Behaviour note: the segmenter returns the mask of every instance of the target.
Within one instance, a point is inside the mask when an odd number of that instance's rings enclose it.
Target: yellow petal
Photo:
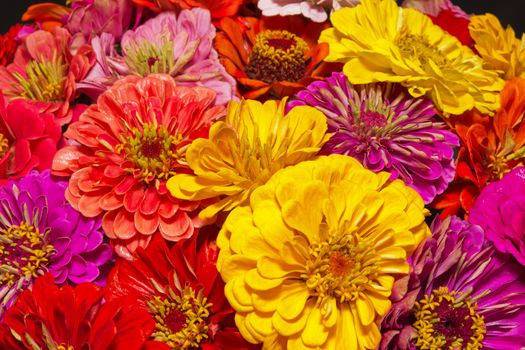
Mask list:
[[[313,347],[322,347],[326,340],[328,335],[328,329],[323,326],[322,321],[322,317],[320,309],[316,307],[314,307],[311,312],[306,323],[306,325],[301,335],[301,338],[305,344],[305,345]]]

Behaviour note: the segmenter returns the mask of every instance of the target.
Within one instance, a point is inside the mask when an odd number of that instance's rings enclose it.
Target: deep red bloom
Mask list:
[[[51,168],[52,160],[62,140],[61,130],[52,113],[39,113],[37,107],[25,100],[15,100],[6,105],[0,92],[0,185],[9,180],[21,178],[34,169],[41,171]]]
[[[146,345],[147,340],[154,328],[154,323],[144,310],[135,308],[124,299],[117,301],[103,302],[104,290],[92,283],[79,284],[75,287],[65,286],[58,288],[54,283],[53,276],[48,273],[36,281],[32,289],[24,291],[13,306],[8,310],[0,327],[0,348],[9,350],[36,349],[31,343],[37,344],[41,349],[75,349],[118,350],[139,350]]]
[[[454,36],[464,45],[471,47],[473,46],[474,42],[470,34],[468,26],[469,26],[470,20],[458,14],[458,12],[450,8],[443,8],[437,16],[428,16],[432,19],[433,23],[437,25],[450,34]]]
[[[15,39],[22,26],[21,24],[17,24],[10,27],[8,32],[0,36],[0,65],[5,66],[11,63],[13,60],[18,44],[17,40]]]
[[[218,254],[218,249],[215,243],[210,237],[209,226],[190,239],[177,242],[170,250],[167,246],[166,241],[159,236],[155,236],[146,249],[140,248],[136,251],[136,259],[132,262],[124,260],[118,261],[108,280],[108,301],[118,301],[124,298],[133,299],[137,309],[147,311],[156,321],[156,327],[152,339],[170,344],[164,348],[188,349],[190,344],[201,349],[247,349],[251,346],[244,341],[235,327],[233,318],[234,314],[224,295],[224,283],[219,275],[215,265]],[[185,345],[173,339],[184,340]],[[168,335],[172,340],[171,344],[167,339]]]

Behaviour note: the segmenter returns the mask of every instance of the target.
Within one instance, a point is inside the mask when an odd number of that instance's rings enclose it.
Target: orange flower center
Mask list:
[[[185,287],[180,296],[177,295],[170,290],[170,297],[166,299],[155,297],[147,303],[150,312],[156,320],[156,331],[152,334],[154,340],[166,343],[170,348],[183,350],[194,348],[199,348],[199,344],[208,338],[208,320],[212,304],[207,302],[206,298],[202,296],[202,293],[197,293],[190,287]]]
[[[121,144],[117,146],[117,151],[122,152],[126,160],[124,168],[146,183],[159,179],[167,179],[175,174],[175,169],[178,165],[178,161],[184,156],[185,148],[179,147],[183,137],[179,134],[170,134],[164,126],[149,123],[143,125],[141,129],[137,128],[133,128],[129,134],[123,138]]]
[[[4,135],[0,133],[0,158],[4,157],[7,152],[9,149],[9,141]]]
[[[305,41],[294,34],[287,31],[281,31],[267,30],[258,34],[255,39],[255,42],[249,62],[245,69],[245,73],[252,79],[260,80],[269,83],[280,81],[297,81],[304,77],[306,73],[306,62],[305,55],[308,49],[308,46]]]

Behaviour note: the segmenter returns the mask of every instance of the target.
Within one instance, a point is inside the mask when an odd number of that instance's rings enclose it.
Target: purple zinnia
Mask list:
[[[31,285],[34,279],[48,271],[53,274],[57,283],[71,282],[76,284],[84,282],[93,282],[104,284],[105,272],[112,257],[112,248],[103,241],[100,218],[85,218],[68,204],[64,197],[67,182],[53,181],[48,170],[41,173],[34,171],[19,180],[10,182],[0,188],[0,319],[19,293]]]
[[[385,171],[391,172],[392,179],[400,178],[419,193],[426,203],[430,203],[436,196],[444,191],[454,176],[455,171],[453,147],[460,145],[457,136],[448,129],[445,123],[439,120],[431,102],[423,98],[413,99],[402,86],[389,84],[351,85],[343,73],[334,73],[325,81],[316,81],[297,94],[297,100],[290,102],[288,106],[309,105],[322,111],[328,117],[328,132],[334,134],[321,150],[321,154],[344,154],[357,158],[366,167],[374,172]]]
[[[412,350],[459,349],[513,350],[522,349],[525,345],[525,271],[506,255],[497,252],[489,241],[485,240],[482,228],[462,220],[452,215],[441,223],[438,217],[431,227],[433,235],[420,245],[410,260],[411,265],[410,274],[396,282],[391,299],[394,303],[382,322],[382,341],[380,349],[408,349]]]
[[[511,254],[516,258],[518,262],[525,266],[525,167],[518,167],[505,175],[501,180],[491,183],[482,190],[474,205],[471,209],[469,219],[471,222],[481,226],[485,231],[487,239],[494,243],[496,249],[502,252]]]

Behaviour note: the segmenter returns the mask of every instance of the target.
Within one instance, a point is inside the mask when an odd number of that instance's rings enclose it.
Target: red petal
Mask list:
[[[146,215],[150,215],[158,211],[160,204],[160,198],[155,187],[156,186],[150,185],[145,192],[143,201],[142,202],[140,207],[140,211],[141,213]]]
[[[145,190],[143,186],[139,184],[139,185],[135,186],[125,193],[123,202],[125,207],[127,211],[133,213],[138,210],[144,198],[144,194]]]

